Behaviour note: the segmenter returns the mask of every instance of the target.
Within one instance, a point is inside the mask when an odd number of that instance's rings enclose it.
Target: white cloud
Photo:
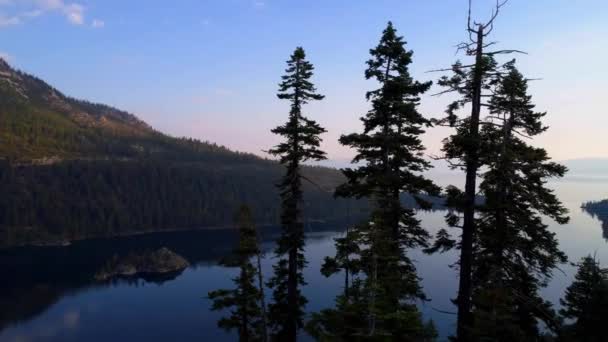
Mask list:
[[[105,27],[105,22],[101,20],[97,19],[94,19],[92,22],[91,27],[96,28],[101,28]]]
[[[20,17],[16,16],[8,17],[5,16],[0,14],[0,28],[3,27],[11,26],[20,24],[22,22],[21,21]]]
[[[65,5],[61,8],[69,22],[76,25],[82,25],[84,22],[84,8],[82,5],[78,4],[68,4],[70,5]]]
[[[264,1],[260,0],[255,0],[253,4],[254,4],[254,7],[259,8],[261,8],[265,6],[267,4]]]
[[[10,9],[17,12],[8,17],[0,14],[0,27],[19,24],[29,19],[41,16],[41,15],[52,12],[59,13],[65,17],[68,22],[74,25],[83,25],[85,22],[85,12],[86,8],[81,4],[77,3],[67,3],[63,0],[0,0],[0,6],[5,8],[10,7]]]

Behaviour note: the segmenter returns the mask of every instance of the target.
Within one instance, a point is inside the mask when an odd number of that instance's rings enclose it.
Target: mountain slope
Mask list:
[[[190,139],[170,137],[155,130],[135,116],[111,107],[70,98],[37,78],[16,70],[0,59],[0,160],[0,188],[4,192],[0,199],[0,245],[58,242],[91,237],[120,235],[153,231],[228,226],[232,224],[233,214],[243,202],[253,206],[258,223],[276,225],[279,221],[279,198],[275,185],[284,171],[279,164],[253,155],[235,152],[214,144]],[[341,173],[333,168],[307,167],[303,170],[314,185],[308,183],[305,189],[305,213],[307,220],[340,220],[363,209],[360,201],[334,200],[332,194],[333,188],[343,181]]]
[[[0,145],[0,157],[9,157],[19,161],[28,161],[42,158],[67,159],[124,159],[147,158],[187,161],[205,161],[217,159],[226,156],[226,161],[260,161],[261,159],[250,155],[233,152],[223,147],[190,139],[173,138],[156,131],[133,115],[108,106],[70,98],[38,78],[13,69],[0,58],[0,137],[3,141]]]

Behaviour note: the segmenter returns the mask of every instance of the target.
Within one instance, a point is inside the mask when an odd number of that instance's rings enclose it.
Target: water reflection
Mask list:
[[[608,241],[608,208],[600,208],[582,207],[583,211],[587,213],[592,217],[600,221],[601,222],[602,232],[603,238]]]
[[[0,287],[0,331],[11,325],[30,320],[41,314],[64,296],[71,296],[83,291],[107,287],[132,286],[137,287],[147,283],[161,285],[177,278],[182,272],[176,272],[160,275],[138,275],[126,278],[115,278],[109,281],[96,281],[94,276],[111,258],[167,247],[188,260],[192,268],[207,267],[213,266],[233,248],[237,235],[233,230],[218,230],[216,231],[197,231],[151,234],[114,239],[101,239],[77,242],[67,247],[22,247],[0,251],[0,267],[3,275]],[[279,231],[275,228],[262,229],[262,240],[261,249],[269,252]],[[325,227],[317,225],[309,228],[315,232],[309,235],[310,240],[323,239],[329,231],[335,231],[334,227]],[[67,313],[64,321],[66,326],[73,327],[77,325],[79,316],[77,312]]]
[[[209,311],[210,303],[205,297],[208,291],[231,286],[231,279],[237,271],[218,266],[217,262],[232,249],[237,237],[236,231],[217,230],[213,231],[181,232],[144,235],[117,239],[82,241],[67,247],[18,248],[0,251],[0,269],[2,273],[0,284],[0,341],[112,341],[135,340],[158,341],[174,340],[185,341],[232,341],[235,337],[218,329],[215,322],[222,314]],[[559,196],[570,210],[572,219],[569,224],[561,226],[550,223],[560,242],[560,247],[573,262],[590,253],[596,254],[603,266],[608,265],[608,247],[602,237],[602,226],[606,232],[606,217],[597,215],[593,217],[580,209],[581,203],[608,197],[608,184],[578,181],[554,183]],[[432,301],[421,305],[421,309],[426,316],[435,320],[443,342],[454,328],[454,316],[439,311],[455,311],[451,301],[456,295],[457,271],[448,266],[456,261],[456,255],[440,255],[428,256],[413,250],[410,257],[415,260],[424,289]],[[112,256],[157,249],[167,247],[188,260],[192,266],[180,274],[174,274],[164,279],[142,278],[117,279],[106,283],[94,282],[94,275]],[[342,290],[343,276],[325,278],[319,273],[323,258],[334,253],[333,238],[339,235],[345,225],[311,226],[307,234],[306,258],[310,262],[304,274],[309,285],[303,289],[308,300],[307,311],[316,311],[332,306],[335,296]],[[572,281],[574,268],[564,264],[562,271],[556,272],[548,288],[543,290],[543,296],[557,305],[564,290]],[[418,214],[425,227],[432,233],[445,226],[442,212],[425,212]],[[271,252],[279,229],[263,229],[261,249]],[[272,253],[268,253],[263,261],[263,269],[270,274],[274,261]]]

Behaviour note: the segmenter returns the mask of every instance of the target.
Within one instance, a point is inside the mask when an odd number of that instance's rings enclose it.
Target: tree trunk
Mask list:
[[[347,223],[346,230],[346,234],[345,239],[347,246],[346,245],[347,251],[347,253],[345,257],[344,266],[345,275],[344,292],[344,296],[346,301],[350,300],[349,299],[349,266],[350,261],[349,258],[350,242],[351,244],[349,233],[349,227]]]
[[[261,254],[258,249],[257,257],[258,279],[259,283],[260,297],[260,304],[262,312],[263,332],[262,330],[263,336],[263,342],[268,342],[268,326],[266,308],[264,288],[263,277],[261,263]]]
[[[511,167],[511,164],[507,155],[511,140],[511,131],[514,119],[514,114],[512,111],[507,118],[503,118],[503,140],[501,146],[501,153],[499,166],[504,177],[503,179],[499,180],[498,187],[498,206],[496,214],[496,226],[498,237],[495,248],[495,266],[498,271],[503,271],[503,257],[506,241],[508,237],[506,212],[508,189],[507,181],[508,177],[508,171]]]
[[[242,311],[242,316],[241,329],[239,341],[242,342],[249,342],[249,318],[247,310],[248,310],[248,300],[246,299],[240,299],[242,302],[243,308],[242,306],[243,313]],[[246,277],[244,265],[244,262],[241,266],[241,279],[245,279]],[[242,294],[245,295],[247,294]]]
[[[300,100],[300,89],[296,86],[295,90],[294,103],[295,129],[292,149],[293,159],[288,167],[293,173],[290,186],[290,195],[289,206],[288,210],[290,213],[288,228],[291,236],[301,238],[298,212],[299,196],[300,192],[299,167],[299,138]],[[288,317],[288,321],[286,329],[287,337],[287,341],[295,342],[297,340],[298,320],[299,303],[298,298],[298,241],[291,241],[291,245],[288,254],[288,282],[287,287]],[[300,62],[296,62],[296,77],[299,78],[300,68]]]
[[[481,99],[483,71],[482,69],[483,59],[483,25],[478,25],[475,69],[472,86],[473,90],[472,105],[469,132],[469,146],[467,146],[466,165],[465,200],[463,212],[463,222],[461,247],[459,289],[457,301],[458,305],[457,330],[457,340],[461,342],[467,342],[471,340],[468,337],[468,330],[471,324],[472,267],[473,259],[473,242],[475,230],[475,205],[477,173],[479,166],[478,147],[479,149],[479,126],[481,107]]]

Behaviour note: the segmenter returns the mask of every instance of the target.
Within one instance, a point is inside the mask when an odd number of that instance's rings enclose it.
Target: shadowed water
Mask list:
[[[231,285],[231,278],[236,275],[236,270],[217,266],[217,261],[229,252],[235,242],[236,235],[234,231],[213,230],[207,231],[164,233],[116,239],[82,241],[67,247],[29,247],[0,251],[0,268],[2,275],[0,286],[0,341],[192,341],[232,341],[236,337],[217,328],[215,323],[222,313],[209,311],[210,303],[206,296],[208,291]],[[596,254],[601,263],[608,266],[608,248],[602,234],[602,224],[598,219],[584,213],[580,208],[582,202],[608,198],[608,182],[604,179],[573,178],[551,184],[571,212],[571,222],[563,227],[551,223],[551,228],[557,235],[562,248],[573,262],[588,254]],[[455,254],[426,256],[415,250],[411,255],[416,261],[424,288],[431,301],[420,305],[426,317],[433,318],[444,340],[454,330],[455,316],[439,311],[456,311],[450,300],[456,295],[457,270],[448,267],[456,261]],[[103,283],[94,281],[93,276],[111,256],[159,248],[164,245],[186,258],[192,265],[187,270],[164,278],[126,279]],[[319,271],[323,258],[334,253],[333,238],[341,235],[344,226],[308,226],[306,253],[308,264],[305,274],[308,284],[303,291],[309,300],[308,311],[315,311],[333,305],[334,296],[342,290],[343,279],[338,275],[331,278],[324,278]],[[565,264],[542,294],[556,304],[571,281],[574,268]],[[271,271],[273,241],[278,233],[278,229],[263,229],[263,250],[269,251],[263,261],[263,267],[267,276]],[[443,211],[418,213],[424,225],[432,232],[444,227]]]

